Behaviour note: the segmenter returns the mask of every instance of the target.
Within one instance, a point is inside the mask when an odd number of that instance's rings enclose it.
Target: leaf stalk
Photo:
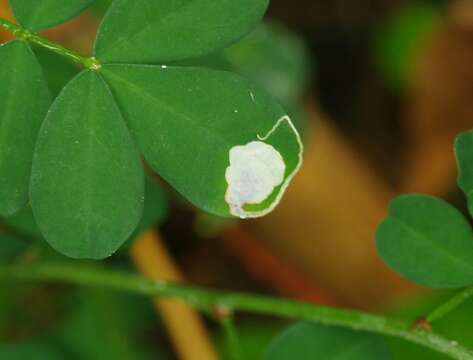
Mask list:
[[[12,22],[0,17],[0,27],[1,27],[18,39],[26,41],[48,49],[79,64],[86,69],[95,70],[100,70],[101,65],[99,61],[93,57],[87,57],[83,56],[77,52],[51,41]]]

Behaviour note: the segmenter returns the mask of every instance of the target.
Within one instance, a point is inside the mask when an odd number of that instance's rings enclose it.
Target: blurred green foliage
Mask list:
[[[348,360],[390,360],[391,356],[390,352],[382,336],[369,333],[352,331],[354,330],[327,326],[307,321],[303,321],[295,324],[284,331],[273,340],[264,354],[262,360],[290,360],[294,359],[303,360],[310,360],[318,358],[322,358],[325,360],[337,360],[341,359]]]
[[[51,348],[42,344],[29,343],[21,344],[0,344],[0,359],[11,360],[58,360],[65,359],[61,355]]]
[[[62,339],[66,347],[77,359],[92,360],[114,359],[119,360],[144,360],[156,358],[150,346],[143,341],[143,334],[154,321],[155,317],[151,304],[147,299],[140,298],[98,290],[81,290],[74,297],[74,307],[71,313],[59,330],[57,336]]]
[[[441,25],[444,18],[444,7],[440,4],[428,3],[420,1],[413,1],[406,4],[398,13],[394,15],[384,23],[380,27],[375,33],[373,54],[375,63],[387,84],[393,90],[399,92],[403,92],[410,86],[410,82],[414,73],[416,62],[428,43],[430,37]]]
[[[241,321],[237,321],[237,331],[242,354],[245,360],[260,360],[262,357],[268,345],[277,333],[283,329],[284,324],[280,321],[266,321],[254,319],[242,319]],[[233,360],[233,354],[226,344],[225,334],[223,330],[221,330],[216,333],[215,340],[218,348],[221,354],[222,360]]]

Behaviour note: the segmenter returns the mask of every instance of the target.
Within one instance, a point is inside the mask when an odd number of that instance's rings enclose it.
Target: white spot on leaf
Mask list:
[[[233,146],[230,151],[230,166],[227,167],[225,176],[228,184],[226,195],[226,200],[230,207],[230,210],[233,215],[243,218],[249,217],[243,208],[247,204],[258,204],[264,201],[283,181],[286,166],[280,153],[272,146],[260,141],[254,141],[244,145]]]
[[[228,185],[225,196],[225,200],[229,207],[232,215],[242,218],[251,218],[263,216],[272,211],[280,201],[287,187],[301,166],[303,155],[303,145],[299,134],[288,116],[284,116],[276,121],[273,127],[264,135],[257,134],[258,141],[253,141],[245,145],[238,145],[231,148],[229,154],[230,165],[226,169],[225,177]],[[286,124],[292,131],[299,146],[298,161],[288,174],[286,172],[286,164],[279,151],[264,141],[270,138],[282,124]],[[268,198],[278,186],[278,192],[272,201],[266,208],[257,210],[245,210],[244,205],[260,204]]]

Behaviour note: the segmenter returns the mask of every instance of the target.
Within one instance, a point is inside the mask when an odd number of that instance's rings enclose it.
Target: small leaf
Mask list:
[[[112,254],[131,234],[141,217],[143,204],[143,169],[130,135],[112,96],[103,80],[94,72],[84,71],[71,81],[55,101],[40,132],[34,158],[30,192],[33,211],[37,224],[50,245],[65,255],[76,258],[103,258]]]
[[[33,53],[26,42],[19,41],[12,41],[0,47],[0,176],[0,215],[11,215],[26,205],[28,200],[28,188],[34,147],[39,130],[52,100],[42,71]]]
[[[444,201],[433,197],[421,195],[404,195],[395,199],[390,203],[388,216],[379,227],[376,234],[376,241],[379,254],[388,265],[405,277],[419,284],[434,288],[450,288],[461,287],[473,284],[473,235],[470,225],[459,211]]]
[[[94,2],[94,0],[13,0],[9,0],[11,6],[15,17],[20,24],[31,31],[38,31],[43,30],[64,22],[76,16]]]
[[[268,5],[268,0],[153,0],[115,0],[107,13],[99,30],[95,47],[95,54],[102,62],[125,63],[135,63],[166,62],[199,56],[228,45],[242,37],[256,25],[263,15]]]
[[[384,339],[376,335],[351,331],[339,328],[329,327],[309,322],[301,322],[286,330],[273,340],[262,359],[265,360],[312,360],[316,359],[331,360],[388,360],[392,358]]]
[[[223,216],[255,217],[264,215],[275,207],[302,162],[302,146],[298,133],[279,105],[268,96],[245,80],[234,74],[206,69],[131,65],[104,65],[102,73],[109,82],[126,119],[150,165],[184,196],[197,206],[209,212]]]
[[[467,198],[469,211],[473,217],[473,131],[467,131],[458,135],[455,141],[455,151],[458,167],[458,184],[465,194]]]

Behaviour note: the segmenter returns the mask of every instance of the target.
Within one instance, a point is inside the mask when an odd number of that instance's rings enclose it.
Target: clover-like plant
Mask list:
[[[0,18],[0,26],[17,38],[0,46],[0,216],[17,215],[4,220],[10,225],[34,237],[44,236],[50,245],[63,254],[75,258],[100,259],[112,255],[134,231],[148,228],[161,213],[162,191],[145,179],[140,153],[149,165],[187,199],[199,208],[220,216],[247,218],[265,215],[277,205],[290,181],[301,165],[303,148],[299,134],[285,110],[262,89],[236,74],[193,65],[207,55],[237,41],[256,25],[266,10],[269,0],[114,0],[99,27],[93,57],[85,57],[50,41],[35,33],[69,19],[90,5],[94,0],[9,0],[18,24]],[[203,312],[219,317],[227,332],[233,359],[242,359],[232,318],[235,310],[303,320],[280,334],[270,345],[263,356],[264,360],[321,359],[379,360],[393,358],[384,336],[397,337],[456,359],[473,360],[473,351],[434,332],[434,323],[473,295],[473,288],[467,288],[424,317],[413,322],[346,309],[339,309],[265,296],[224,292],[165,282],[156,283],[138,276],[69,261],[65,263],[21,263],[0,265],[0,279],[60,281],[151,296],[181,298]],[[380,255],[391,267],[417,283],[435,288],[457,288],[473,285],[473,234],[470,225],[460,212],[441,200],[423,195],[410,195],[394,199],[387,218],[379,228],[376,237]],[[32,44],[48,49],[79,64],[84,69],[64,86],[57,80],[53,88],[63,88],[54,100],[45,74],[57,70],[48,67]],[[459,184],[466,194],[473,214],[473,132],[459,135],[455,148],[460,168]],[[0,358],[56,358],[47,351],[30,345],[22,348],[0,345]],[[22,251],[22,245],[7,247],[10,252]],[[231,57],[221,56],[219,62],[231,64]],[[9,252],[1,252],[0,260],[10,259]],[[34,218],[28,215],[30,202]]]
[[[201,67],[178,65],[176,62],[205,55],[238,40],[256,25],[266,10],[268,0],[175,1],[115,0],[103,20],[97,35],[93,57],[84,57],[38,36],[34,32],[57,24],[72,17],[91,4],[91,0],[43,0],[33,4],[24,0],[11,0],[10,4],[19,26],[1,19],[1,24],[18,38],[0,47],[0,125],[1,142],[0,163],[0,215],[11,215],[30,202],[37,223],[46,240],[57,250],[70,257],[99,259],[112,255],[132,233],[141,218],[144,198],[144,183],[140,152],[149,165],[194,205],[213,214],[245,218],[265,215],[276,206],[302,161],[302,145],[298,132],[282,107],[260,88],[236,74]],[[28,42],[51,49],[79,63],[85,69],[69,82],[53,101],[39,64]]]
[[[418,194],[401,195],[392,201],[389,207],[389,215],[379,227],[376,236],[378,250],[380,255],[388,265],[405,277],[419,284],[432,288],[458,288],[473,284],[473,233],[470,223],[461,212],[443,200],[430,196]],[[458,135],[455,144],[455,150],[459,171],[458,184],[467,197],[469,213],[473,215],[473,130]]]

